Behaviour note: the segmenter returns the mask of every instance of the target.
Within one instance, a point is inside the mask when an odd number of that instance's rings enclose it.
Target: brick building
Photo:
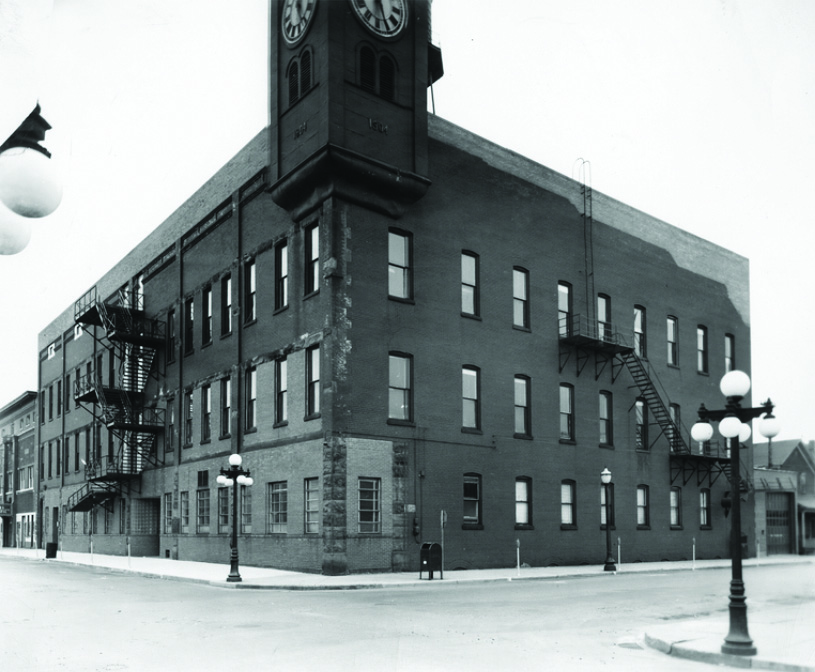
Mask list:
[[[27,391],[0,409],[0,435],[2,442],[0,449],[0,496],[0,542],[3,547],[35,547],[35,510],[36,460],[37,392]]]
[[[427,113],[427,86],[442,75],[440,51],[428,42],[428,5],[423,1],[391,4],[391,16],[376,18],[354,2],[316,2],[299,16],[272,2],[270,125],[39,335],[41,541],[72,549],[227,562],[232,493],[214,480],[232,452],[240,453],[255,485],[240,486],[239,543],[241,562],[328,573],[418,569],[420,543],[440,541],[443,511],[446,567],[510,566],[519,542],[522,561],[533,565],[601,562],[605,555],[606,503],[623,561],[691,558],[727,556],[728,526],[719,503],[728,487],[726,461],[715,445],[691,446],[688,430],[700,402],[718,397],[718,379],[731,367],[750,371],[748,264],[744,258],[666,224]],[[612,485],[601,489],[603,467],[612,470]],[[753,535],[753,518],[745,506],[744,531]]]

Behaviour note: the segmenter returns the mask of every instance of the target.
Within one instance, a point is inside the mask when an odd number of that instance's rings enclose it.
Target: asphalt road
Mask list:
[[[147,578],[102,570],[0,556],[1,597],[0,602],[0,669],[4,671],[202,671],[231,669],[293,671],[411,671],[464,670],[468,672],[516,670],[656,670],[705,672],[707,665],[673,658],[644,647],[636,641],[649,625],[727,611],[728,570],[619,575],[561,580],[445,585],[439,581],[412,588],[347,591],[238,591],[179,581]],[[789,605],[815,600],[815,566],[758,567],[745,570],[749,608],[758,611],[762,604]]]

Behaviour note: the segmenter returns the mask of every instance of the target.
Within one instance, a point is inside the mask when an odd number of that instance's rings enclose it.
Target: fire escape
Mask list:
[[[645,402],[649,413],[660,430],[646,448],[650,450],[661,435],[665,436],[669,446],[671,485],[681,479],[682,485],[686,485],[695,477],[697,486],[711,487],[722,474],[732,483],[729,451],[715,442],[709,442],[693,451],[691,447],[690,439],[686,440],[682,429],[674,420],[665,401],[668,397],[655,375],[651,373],[648,363],[638,354],[634,346],[609,322],[600,321],[580,315],[562,315],[559,321],[559,371],[563,371],[570,359],[574,358],[577,376],[581,375],[589,361],[593,360],[595,381],[610,365],[612,381],[616,380],[623,368],[627,369],[639,391],[639,398]],[[752,482],[747,465],[741,464],[740,491],[746,492],[752,489]]]
[[[74,399],[93,414],[95,420],[104,424],[112,435],[118,439],[118,447],[106,454],[89,451],[90,459],[86,467],[86,482],[68,501],[69,511],[88,511],[99,505],[108,507],[113,499],[126,493],[140,490],[140,476],[145,468],[161,464],[156,447],[158,434],[164,430],[164,409],[146,406],[145,386],[154,369],[157,351],[165,342],[165,324],[147,316],[143,309],[143,297],[139,292],[123,289],[115,302],[106,303],[100,300],[95,286],[75,303],[75,322],[89,329],[96,342],[108,350],[120,363],[118,379],[104,385],[102,371],[89,367],[88,373],[75,381]]]

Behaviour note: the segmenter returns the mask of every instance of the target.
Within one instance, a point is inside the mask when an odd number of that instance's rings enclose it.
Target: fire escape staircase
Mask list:
[[[733,484],[730,461],[727,451],[710,442],[695,452],[691,451],[690,440],[686,441],[682,430],[673,419],[664,400],[667,396],[663,388],[660,394],[658,379],[628,341],[611,323],[598,321],[581,315],[561,316],[559,323],[559,368],[561,372],[570,360],[574,356],[577,375],[581,375],[590,359],[594,358],[594,373],[596,381],[610,363],[612,380],[616,380],[623,368],[627,369],[639,391],[640,398],[645,401],[650,415],[661,430],[648,447],[649,451],[661,434],[668,439],[672,484],[680,478],[686,486],[695,475],[698,486],[706,485],[710,488],[722,474]],[[741,464],[740,491],[746,492],[752,489],[752,480],[746,465]]]
[[[156,447],[156,437],[164,428],[164,410],[146,405],[145,387],[153,372],[157,351],[165,343],[164,324],[146,315],[141,308],[140,297],[124,291],[120,292],[118,304],[110,305],[98,300],[95,287],[75,303],[75,322],[90,327],[95,339],[117,357],[120,364],[117,387],[103,385],[102,371],[91,371],[75,380],[74,399],[81,404],[119,440],[118,450],[114,454],[94,455],[86,466],[86,482],[68,501],[69,510],[86,511],[98,505],[106,505],[116,496],[140,489],[140,475],[147,466],[158,466],[160,462]],[[104,333],[103,337],[97,334],[97,327]]]

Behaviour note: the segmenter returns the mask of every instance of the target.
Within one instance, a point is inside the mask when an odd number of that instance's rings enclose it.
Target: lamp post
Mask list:
[[[238,582],[242,581],[239,571],[237,538],[238,524],[238,485],[250,486],[254,483],[249,471],[241,468],[242,458],[240,454],[235,453],[229,456],[229,469],[221,469],[220,474],[216,480],[219,485],[233,488],[232,527],[230,562],[230,572],[225,581],[232,582]]]
[[[605,495],[605,517],[606,539],[606,558],[604,566],[604,571],[611,571],[616,572],[616,567],[612,552],[610,531],[611,525],[611,521],[610,484],[613,476],[608,468],[604,468],[600,475]]]
[[[742,571],[740,496],[741,481],[740,472],[740,443],[747,440],[750,434],[749,425],[743,424],[764,415],[758,426],[760,433],[769,439],[775,436],[780,432],[780,425],[772,413],[774,407],[769,398],[762,406],[753,408],[742,408],[740,402],[749,391],[751,383],[747,373],[735,370],[724,375],[720,384],[721,393],[726,397],[726,409],[710,411],[701,405],[699,411],[699,421],[692,426],[691,434],[694,441],[705,442],[712,438],[713,430],[710,421],[719,422],[719,432],[729,441],[732,505],[731,533],[730,537],[731,571],[729,606],[729,631],[721,648],[722,653],[747,656],[754,655],[758,652],[748,632],[746,599]]]

